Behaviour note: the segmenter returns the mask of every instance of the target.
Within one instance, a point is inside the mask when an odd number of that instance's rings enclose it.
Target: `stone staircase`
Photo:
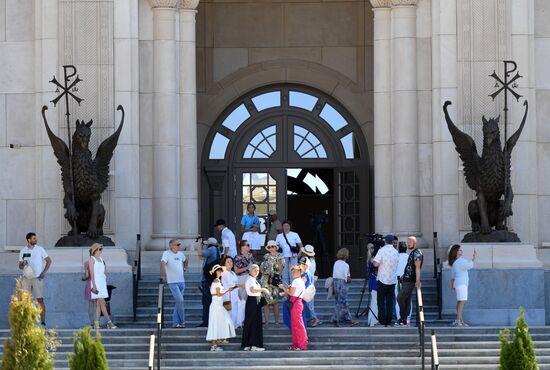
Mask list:
[[[316,310],[324,324],[318,327],[308,329],[310,351],[292,352],[286,350],[291,342],[290,331],[283,326],[276,328],[272,325],[264,334],[265,352],[245,352],[240,350],[240,330],[236,331],[239,337],[231,339],[223,352],[209,352],[209,343],[205,342],[206,328],[194,328],[200,322],[201,310],[198,275],[187,276],[186,303],[187,329],[163,329],[161,369],[219,369],[238,370],[327,369],[421,369],[421,361],[419,357],[418,332],[416,328],[400,328],[366,327],[365,317],[360,318],[361,326],[336,328],[329,323],[333,308],[332,301],[327,301],[325,289],[318,289],[316,300]],[[437,321],[435,282],[426,277],[423,281],[423,291],[426,314],[429,327],[426,333],[426,366],[430,365],[430,329],[434,329],[437,335],[441,369],[496,369],[498,365],[499,348],[498,335],[500,328],[488,327],[455,328],[448,326],[449,316]],[[158,290],[158,275],[145,275],[140,284],[139,295],[138,322],[133,322],[131,316],[115,316],[116,323],[120,326],[118,330],[101,330],[110,369],[142,370],[147,368],[149,344],[149,335],[153,333]],[[540,369],[550,369],[550,328],[533,326],[530,330],[536,346]],[[58,336],[62,343],[56,351],[56,369],[68,369],[67,354],[72,352],[73,330],[58,330]],[[355,315],[364,281],[357,280],[352,283],[349,296],[351,308]],[[173,303],[170,293],[166,288],[165,295],[166,312],[165,319],[169,327]],[[2,341],[10,334],[7,330],[1,330],[0,337]],[[319,281],[318,288],[325,282]]]

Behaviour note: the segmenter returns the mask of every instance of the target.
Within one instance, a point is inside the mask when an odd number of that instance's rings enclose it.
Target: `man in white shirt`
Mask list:
[[[299,235],[291,230],[291,222],[286,220],[282,224],[283,232],[278,235],[276,239],[277,244],[282,248],[282,252],[284,259],[284,266],[282,278],[285,285],[289,285],[292,279],[290,269],[292,266],[297,265],[297,260],[301,255],[301,249],[303,245]]]
[[[224,256],[229,256],[233,258],[237,255],[237,251],[236,238],[234,233],[228,228],[227,229],[226,223],[224,219],[218,219],[213,226],[221,233],[221,239],[223,248],[223,252]]]
[[[175,300],[174,312],[173,313],[173,327],[178,328],[185,328],[184,307],[184,292],[185,286],[184,273],[188,265],[188,261],[185,255],[180,250],[181,243],[177,240],[170,240],[169,244],[170,250],[164,252],[161,258],[160,267],[160,278],[162,283],[166,282]]]
[[[22,287],[33,294],[36,299],[41,310],[41,324],[45,327],[46,309],[43,297],[43,281],[48,270],[49,270],[51,263],[51,259],[43,247],[37,245],[37,238],[35,233],[30,232],[26,236],[27,244],[28,245],[21,249],[19,256],[19,269],[23,270]]]
[[[373,265],[378,268],[377,279],[377,293],[378,317],[380,324],[386,326],[392,325],[391,324],[393,313],[393,304],[395,284],[397,283],[397,279],[395,275],[398,263],[399,257],[398,253],[392,243],[394,239],[394,235],[388,234],[385,238],[385,246],[380,249],[373,260]]]

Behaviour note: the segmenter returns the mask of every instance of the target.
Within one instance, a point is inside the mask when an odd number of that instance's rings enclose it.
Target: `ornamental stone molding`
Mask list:
[[[419,0],[391,0],[392,6],[416,6],[418,1]]]
[[[392,5],[392,1],[390,0],[370,0],[370,2],[373,8],[390,8]]]
[[[179,0],[178,6],[180,9],[189,10],[195,10],[197,7],[199,3],[199,0]]]
[[[177,8],[179,0],[149,0],[149,2],[152,8]]]

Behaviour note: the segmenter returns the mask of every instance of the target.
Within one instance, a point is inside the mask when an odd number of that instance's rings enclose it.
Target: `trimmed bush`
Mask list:
[[[69,354],[68,357],[71,370],[109,370],[106,355],[99,331],[96,331],[95,338],[92,338],[90,333],[91,327],[87,327],[74,334],[74,354]]]
[[[54,368],[53,354],[48,351],[54,351],[57,344],[54,337],[54,332],[50,332],[46,333],[44,328],[39,325],[40,315],[40,309],[32,302],[32,298],[30,293],[22,288],[20,280],[17,280],[15,291],[11,298],[9,313],[8,318],[11,330],[11,337],[4,342],[4,351],[2,361],[2,370],[24,370],[35,369],[48,370]]]
[[[501,345],[500,360],[500,364],[499,368],[502,370],[535,370],[539,368],[536,362],[535,349],[530,335],[528,331],[528,326],[524,318],[524,308],[520,306],[520,315],[517,320],[514,332],[512,332],[507,328],[500,332],[499,337]]]

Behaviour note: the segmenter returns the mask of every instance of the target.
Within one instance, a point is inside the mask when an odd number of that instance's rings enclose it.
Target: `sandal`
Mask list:
[[[346,322],[348,323],[348,324],[353,327],[354,326],[360,325],[359,324],[359,322],[357,321],[350,320]]]

